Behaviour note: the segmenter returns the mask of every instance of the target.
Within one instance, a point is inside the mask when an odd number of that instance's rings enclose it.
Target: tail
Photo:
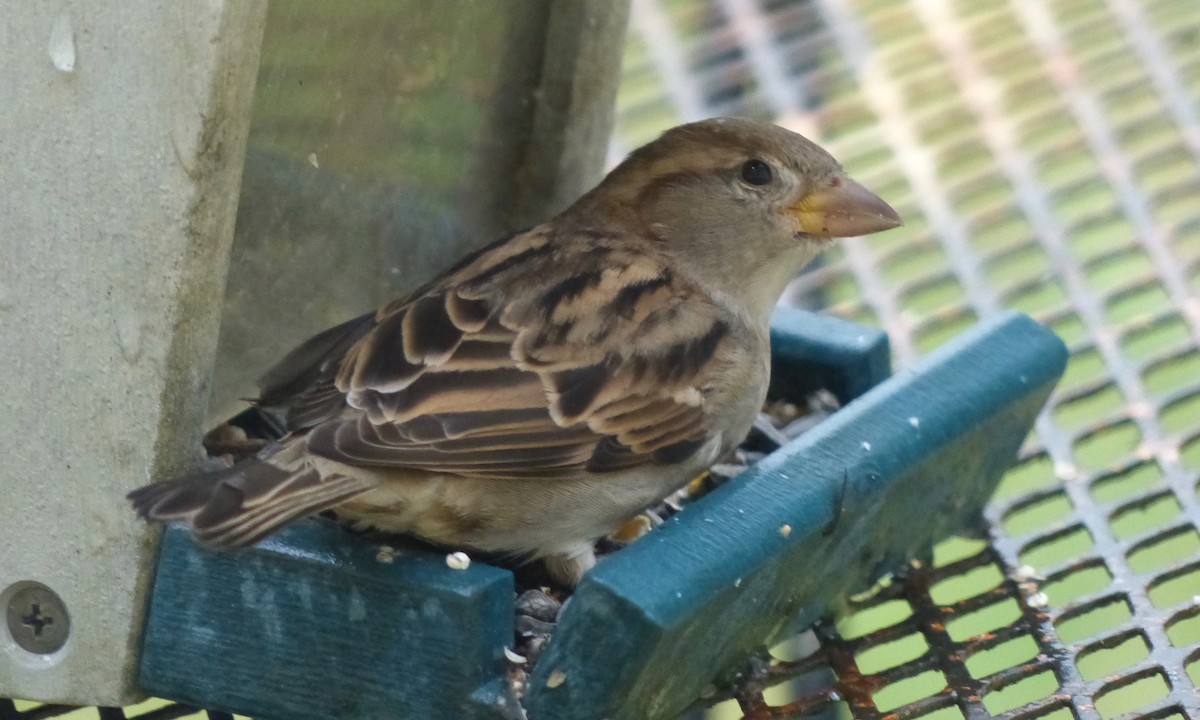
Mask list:
[[[220,548],[233,548],[252,545],[295,519],[325,510],[373,488],[372,481],[340,475],[321,476],[316,469],[306,466],[290,471],[256,458],[250,458],[226,470],[189,476],[176,480],[151,484],[130,492],[127,496],[139,517],[149,522],[180,522],[189,526],[194,536],[203,543]]]

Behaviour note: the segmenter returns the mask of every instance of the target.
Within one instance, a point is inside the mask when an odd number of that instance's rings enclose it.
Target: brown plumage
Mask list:
[[[144,519],[187,522],[199,539],[221,548],[251,544],[293,519],[329,508],[355,524],[411,534],[442,544],[545,560],[557,579],[572,584],[593,563],[592,541],[687,481],[744,437],[765,392],[768,364],[767,319],[785,284],[828,238],[883,230],[900,224],[892,208],[847,178],[829,154],[786,129],[725,118],[680,126],[635,153],[571,208],[545,224],[500,240],[465,258],[413,295],[317,335],[291,353],[263,379],[260,403],[285,414],[288,436],[228,470],[147,486],[129,495]]]

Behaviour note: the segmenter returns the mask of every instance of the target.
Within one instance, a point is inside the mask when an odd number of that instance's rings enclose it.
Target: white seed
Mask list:
[[[1026,564],[1027,565],[1022,565],[1015,569],[1013,573],[1013,578],[1016,582],[1021,583],[1040,578],[1035,568]]]
[[[566,681],[566,675],[561,671],[556,669],[551,672],[546,682],[546,687],[552,689],[559,687]]]
[[[785,524],[779,530],[780,535],[785,538],[789,537],[792,532],[792,528],[789,524]]]
[[[469,568],[471,561],[468,555],[463,552],[459,551],[446,555],[446,563],[449,568],[456,570],[464,570]]]
[[[1030,596],[1028,603],[1030,607],[1037,609],[1046,607],[1049,603],[1049,599],[1046,593],[1042,592],[1038,592]]]

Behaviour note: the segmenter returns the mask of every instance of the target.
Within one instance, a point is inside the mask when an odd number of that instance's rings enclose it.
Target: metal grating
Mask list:
[[[1006,718],[1200,718],[1200,299],[1200,3],[1177,0],[634,0],[613,159],[677,122],[718,114],[772,118],[823,142],[856,177],[898,206],[907,227],[872,240],[849,239],[794,285],[788,301],[887,328],[901,367],[983,317],[1005,307],[1026,311],[1054,328],[1073,348],[1068,374],[987,512],[988,542],[957,540],[856,604],[851,613],[773,649],[773,656],[753,664],[733,697],[712,709],[713,717]],[[158,701],[123,710],[39,705],[0,699],[0,718],[202,718],[203,711]]]
[[[205,711],[186,705],[159,700],[151,700],[127,708],[103,707],[82,707],[59,704],[44,704],[0,698],[0,720],[41,720],[51,718],[62,720],[227,720],[247,720],[228,713],[216,711]]]
[[[751,667],[735,698],[717,705],[713,717],[1006,718],[1200,717],[1200,202],[1200,3],[1172,0],[634,0],[613,157],[682,121],[723,114],[773,119],[823,143],[860,180],[898,207],[907,225],[877,238],[848,240],[795,284],[788,301],[887,328],[899,367],[1002,307],[1025,311],[1053,328],[1072,348],[1068,373],[987,512],[988,542],[955,541],[937,550],[936,563],[912,568],[837,621],[776,649],[775,657]]]

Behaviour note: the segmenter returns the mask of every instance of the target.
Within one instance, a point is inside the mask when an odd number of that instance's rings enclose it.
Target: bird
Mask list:
[[[595,563],[594,542],[694,478],[745,438],[766,395],[770,369],[769,317],[790,280],[833,239],[881,232],[903,224],[895,209],[851,178],[831,155],[812,141],[776,125],[740,118],[715,118],[676,126],[633,152],[571,206],[545,223],[504,237],[465,257],[407,296],[316,335],[287,354],[261,381],[257,405],[283,417],[286,435],[229,468],[147,485],[127,495],[144,521],[184,523],[200,543],[216,548],[248,547],[299,518],[329,510],[350,527],[407,535],[441,546],[509,558],[517,565],[539,561],[553,581],[571,588]]]

